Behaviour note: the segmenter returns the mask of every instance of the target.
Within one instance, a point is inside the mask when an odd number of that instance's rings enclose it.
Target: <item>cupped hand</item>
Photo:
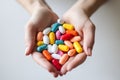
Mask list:
[[[80,43],[83,47],[83,52],[79,54],[75,55],[77,56],[71,57],[70,58],[63,66],[61,70],[61,74],[65,74],[69,71],[73,69],[84,62],[86,60],[87,56],[91,56],[92,54],[92,50],[94,43],[95,27],[91,20],[90,19],[85,12],[85,11],[79,8],[80,9],[76,8],[72,8],[70,9],[63,15],[63,19],[66,23],[70,23],[70,24],[74,25],[75,29],[79,34],[82,39],[80,42]]]
[[[59,71],[57,71],[55,67],[48,61],[44,57],[41,53],[37,52],[36,53],[35,47],[36,49],[36,35],[39,31],[43,31],[43,28],[44,30],[47,26],[48,27],[55,22],[57,22],[55,21],[59,18],[58,17],[55,13],[50,10],[51,9],[46,8],[42,7],[44,8],[37,8],[34,10],[30,19],[27,23],[27,25],[25,27],[25,39],[26,49],[25,54],[27,55],[31,54],[34,60],[40,65],[46,69],[52,74],[53,74],[54,77],[57,77],[59,75]]]

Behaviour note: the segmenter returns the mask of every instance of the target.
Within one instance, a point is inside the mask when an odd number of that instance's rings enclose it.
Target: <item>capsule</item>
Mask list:
[[[61,65],[65,64],[69,58],[68,54],[64,54],[60,59],[59,62]]]
[[[53,44],[52,48],[52,52],[56,54],[58,52],[58,48],[57,44]]]
[[[65,28],[64,30],[63,26],[59,26],[59,30],[63,35],[65,32]]]
[[[52,33],[53,32],[56,32],[57,31],[59,26],[60,26],[62,25],[58,23],[54,23],[51,28]]]
[[[60,19],[59,20],[58,18],[57,23],[62,24],[64,23],[64,21]]]
[[[62,57],[58,54],[53,53],[51,56],[55,59],[59,59],[58,60]]]
[[[78,34],[78,32],[74,30],[66,30],[66,34],[73,34],[71,35],[77,36]]]
[[[47,50],[43,50],[43,52],[42,53],[47,60],[50,61],[52,60],[52,56],[50,54]]]
[[[49,34],[49,33],[51,30],[51,28],[49,27],[43,30],[43,34],[45,35]]]
[[[73,44],[69,41],[64,41],[64,44],[70,48],[71,49],[73,49]]]
[[[43,50],[47,49],[47,44],[44,44],[42,45],[38,47],[37,46],[37,51],[40,52],[44,51]]]
[[[43,41],[38,41],[37,44],[37,46],[40,46],[44,44]]]
[[[79,36],[75,36],[69,41],[73,42],[77,42],[81,41],[81,37]]]
[[[74,42],[73,45],[75,49],[77,52],[77,53],[81,53],[83,50],[80,44],[78,43],[80,42]]]
[[[56,39],[55,44],[59,45],[60,44],[64,44],[63,40],[57,40]]]
[[[66,52],[69,50],[69,47],[65,45],[60,45],[62,44],[58,45],[59,50]]]
[[[41,41],[43,38],[43,33],[42,32],[38,32],[37,37],[37,41]]]
[[[57,53],[61,56],[64,54],[63,52],[59,50]]]
[[[71,34],[65,34],[61,36],[60,40],[69,40],[73,38],[74,36]]]
[[[47,48],[49,53],[53,54],[51,53],[53,53],[52,49],[52,45],[49,44]]]
[[[73,25],[65,23],[64,25],[63,23],[63,27],[68,30],[73,30],[74,29]]]
[[[74,49],[72,49],[68,51],[68,55],[71,57],[76,55],[76,50]]]
[[[62,66],[63,65],[59,64],[59,60],[55,59],[54,60],[53,58],[52,63],[58,71],[60,71]]]
[[[54,44],[55,42],[55,36],[54,32],[50,32],[49,35],[50,44]]]
[[[43,39],[44,44],[49,44],[49,38],[46,34],[45,36],[44,34]]]

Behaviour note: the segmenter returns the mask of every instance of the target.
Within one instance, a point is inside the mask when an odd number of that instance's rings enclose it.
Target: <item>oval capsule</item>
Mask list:
[[[69,41],[74,42],[76,42],[77,40],[77,42],[81,41],[81,37],[79,36],[75,36]]]
[[[49,34],[49,33],[51,30],[51,28],[49,27],[43,30],[43,34],[45,35]]]
[[[37,37],[37,41],[41,41],[43,38],[43,33],[42,32],[38,32]]]
[[[38,41],[37,44],[37,46],[40,46],[44,44],[43,41]]]
[[[60,40],[69,40],[73,38],[74,36],[71,34],[65,34],[61,36]]]
[[[61,19],[59,19],[58,18],[57,23],[62,24],[65,22]]]
[[[43,39],[44,44],[49,44],[49,38],[46,34],[45,36],[44,34]]]
[[[62,57],[58,54],[53,53],[51,56],[56,59],[60,59]]]
[[[64,44],[63,40],[57,40],[56,39],[55,44],[59,45],[60,44]]]
[[[55,53],[59,52],[58,51],[58,47],[57,44],[53,44],[52,48],[52,52]]]
[[[76,55],[76,50],[74,49],[72,49],[68,51],[68,55],[71,57],[75,55]]]
[[[62,54],[64,55],[60,58],[59,63],[62,65],[66,63],[69,58],[68,54]]]
[[[70,48],[71,49],[73,49],[73,44],[69,41],[64,41],[64,44]]]
[[[55,36],[54,32],[50,32],[49,35],[50,44],[54,44],[55,42]]]
[[[61,56],[64,54],[63,52],[59,50],[57,53]]]
[[[52,63],[58,71],[60,71],[62,66],[63,65],[59,64],[59,60],[55,59],[54,60],[53,58]]]
[[[63,35],[65,32],[65,28],[64,30],[63,26],[59,26],[59,30]]]
[[[57,31],[56,32],[56,39],[58,39],[59,40],[61,36],[61,34],[59,30]]]
[[[46,49],[47,49],[47,45],[45,44],[42,45],[38,47],[37,46],[37,51],[40,52],[41,52]]]
[[[62,25],[58,23],[54,23],[51,28],[52,33],[53,32],[56,32],[59,26],[60,26]]]
[[[49,53],[53,54],[51,53],[53,53],[52,49],[52,45],[49,44],[47,48]]]
[[[73,45],[75,49],[78,53],[81,53],[83,50],[79,42],[74,42]]]
[[[74,30],[66,30],[66,34],[73,34],[71,35],[77,36],[78,34],[78,32]]]
[[[73,30],[74,29],[73,25],[65,23],[64,25],[63,23],[63,27],[68,30]]]
[[[42,54],[43,54],[46,59],[50,61],[52,60],[52,56],[50,54],[47,50],[43,50]]]
[[[58,45],[59,50],[66,52],[69,50],[69,47],[65,45],[60,45],[62,44]]]

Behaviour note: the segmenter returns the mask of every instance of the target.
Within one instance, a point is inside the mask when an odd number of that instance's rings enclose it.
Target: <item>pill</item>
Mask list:
[[[54,23],[51,28],[52,33],[53,32],[56,32],[59,26],[60,26],[62,25],[58,23]]]
[[[76,55],[76,50],[74,49],[72,49],[68,51],[68,54],[70,57]]]
[[[49,34],[49,33],[51,30],[51,28],[49,27],[43,30],[43,34],[45,35]]]
[[[53,54],[51,53],[53,53],[52,49],[52,45],[49,44],[47,48],[49,53]]]
[[[57,31],[56,32],[56,39],[58,39],[59,40],[61,36],[61,34],[59,30]]]
[[[46,59],[50,61],[52,60],[52,56],[50,54],[47,50],[43,50],[42,54],[43,54]]]
[[[65,45],[60,45],[62,44],[58,45],[59,50],[66,52],[69,50],[69,47]]]
[[[40,46],[44,44],[43,41],[38,41],[37,44],[37,46]]]
[[[58,47],[57,44],[53,44],[52,48],[52,52],[55,53],[59,52],[58,51]]]
[[[63,27],[68,30],[73,30],[74,29],[73,25],[65,23],[64,25],[63,23]]]
[[[60,59],[62,57],[58,54],[53,53],[51,56],[55,59]]]
[[[59,60],[55,59],[54,60],[53,58],[52,63],[58,71],[60,71],[62,66],[63,65],[59,64]]]
[[[63,26],[59,26],[59,30],[63,35],[65,32],[65,28],[64,30]]]
[[[64,41],[64,44],[70,48],[71,49],[73,49],[73,44],[69,41]]]
[[[64,21],[60,19],[59,20],[58,18],[57,23],[62,24],[64,23]]]
[[[44,34],[43,39],[44,44],[49,44],[49,38],[46,34],[45,36]]]
[[[71,34],[75,36],[79,35],[78,34],[77,31],[73,30],[66,30],[66,34]]]
[[[37,41],[41,41],[43,38],[43,33],[42,32],[38,32],[37,37]]]
[[[74,37],[72,34],[65,34],[61,36],[60,39],[61,40],[69,40]]]
[[[50,44],[54,44],[55,42],[55,36],[54,32],[50,32],[49,35]]]
[[[47,49],[47,44],[44,44],[42,45],[38,47],[37,46],[37,51],[40,52],[44,51],[43,50]]]
[[[59,45],[60,44],[64,44],[63,40],[57,40],[56,39],[55,44]]]
[[[74,42],[73,45],[75,49],[78,53],[81,53],[83,49],[82,48],[79,42]]]
[[[69,41],[73,42],[77,42],[81,41],[81,37],[79,36],[75,36]]]
[[[58,50],[57,54],[58,53],[61,57],[64,53],[62,51]]]
[[[60,58],[59,63],[62,65],[66,63],[69,58],[68,54],[62,54],[64,55]]]

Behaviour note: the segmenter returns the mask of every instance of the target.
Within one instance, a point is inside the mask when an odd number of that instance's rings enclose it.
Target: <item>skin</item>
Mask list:
[[[58,17],[45,2],[44,0],[17,0],[31,15],[31,17],[27,23],[25,27],[25,40],[26,48],[25,53],[26,55],[30,55],[31,54],[34,60],[40,65],[47,70],[55,77],[56,77],[59,75],[61,76],[66,74],[66,73],[70,71],[81,64],[86,60],[87,56],[91,56],[92,54],[92,50],[94,43],[95,30],[95,26],[91,20],[90,21],[90,16],[104,3],[108,0],[79,0],[67,11],[63,14],[62,20],[73,25],[74,25],[75,29],[79,34],[82,38],[82,40],[80,43],[82,44],[83,48],[84,51],[81,53],[73,57],[70,57],[70,58],[63,66],[61,70],[62,71],[57,71],[55,67],[48,61],[45,59],[43,55],[35,51],[36,45],[36,35],[39,31],[43,31],[46,27],[48,27],[55,22],[58,18]]]

